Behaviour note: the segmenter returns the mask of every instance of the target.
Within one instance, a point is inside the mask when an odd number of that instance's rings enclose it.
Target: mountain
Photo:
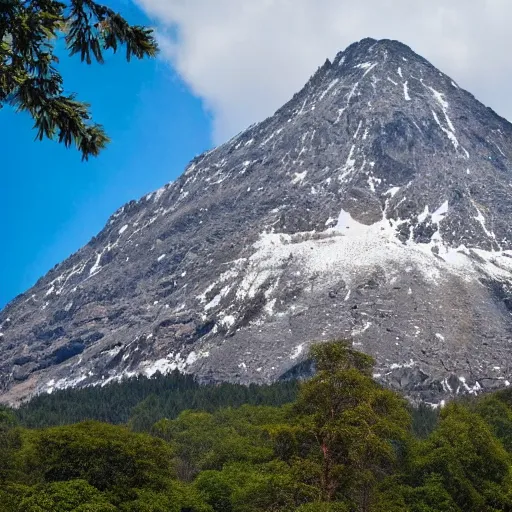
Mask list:
[[[131,201],[112,215],[104,229],[80,250],[51,271],[0,313],[0,388],[2,401],[15,402],[53,389],[101,384],[140,373],[147,375],[177,369],[195,374],[204,381],[267,382],[309,371],[305,360],[310,342],[350,336],[359,349],[373,355],[377,361],[375,378],[416,398],[435,404],[451,395],[510,385],[512,330],[512,126],[408,47],[396,41],[366,39],[354,44],[320,67],[304,88],[270,118],[251,127],[219,147],[193,159],[179,179],[137,201]]]

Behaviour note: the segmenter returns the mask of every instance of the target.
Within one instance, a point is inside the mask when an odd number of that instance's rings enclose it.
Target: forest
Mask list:
[[[191,377],[174,374],[148,379],[140,378],[100,388],[64,391],[36,398],[19,409],[0,408],[0,511],[12,512],[334,512],[492,512],[512,510],[512,394],[509,390],[453,401],[438,411],[424,407],[413,408],[402,396],[382,387],[372,379],[373,359],[352,349],[348,342],[332,342],[314,346],[310,351],[317,373],[307,381],[277,383],[269,386],[201,385]]]

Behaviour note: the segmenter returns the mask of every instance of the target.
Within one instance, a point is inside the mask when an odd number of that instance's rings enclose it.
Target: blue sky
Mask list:
[[[121,55],[108,58],[106,64],[87,67],[76,59],[62,59],[61,67],[68,90],[77,92],[80,99],[91,103],[95,120],[104,125],[113,143],[97,158],[83,164],[78,151],[71,149],[67,150],[56,143],[34,141],[35,133],[32,129],[32,121],[28,116],[16,114],[6,107],[0,110],[0,136],[2,148],[0,217],[2,221],[0,260],[0,307],[28,288],[48,270],[78,249],[102,228],[109,216],[121,205],[161,186],[179,176],[190,158],[211,146],[211,120],[198,99],[193,96],[175,74],[170,66],[161,60],[152,60],[125,62]],[[140,10],[132,4],[116,0],[108,2],[110,6],[121,11],[132,23],[149,23]]]

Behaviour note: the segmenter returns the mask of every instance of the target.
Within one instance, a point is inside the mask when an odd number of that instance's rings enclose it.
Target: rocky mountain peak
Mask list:
[[[58,266],[0,313],[0,387],[3,401],[18,401],[34,394],[71,386],[98,385],[140,373],[150,375],[175,369],[193,373],[203,380],[266,382],[301,372],[309,343],[340,337],[352,337],[355,346],[377,358],[376,379],[434,404],[449,396],[508,384],[511,369],[512,257],[512,126],[405,45],[395,41],[366,39],[354,44],[319,68],[302,90],[272,116],[244,131],[223,145],[193,159],[179,180],[117,210],[104,228],[91,242]]]

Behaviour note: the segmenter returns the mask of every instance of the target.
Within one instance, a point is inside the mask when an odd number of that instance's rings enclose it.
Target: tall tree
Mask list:
[[[317,369],[316,375],[301,387],[295,409],[299,418],[299,432],[304,446],[304,439],[309,436],[311,445],[307,473],[312,474],[311,461],[317,459],[322,502],[341,500],[350,502],[359,512],[369,511],[372,504],[376,484],[394,471],[400,459],[401,451],[408,439],[411,420],[404,400],[390,391],[384,389],[372,379],[373,359],[353,350],[350,343],[342,341],[317,345],[311,350]]]
[[[18,111],[27,111],[34,120],[38,139],[48,138],[55,139],[69,147],[74,143],[86,161],[89,156],[97,156],[109,141],[102,126],[93,122],[88,104],[77,100],[75,94],[65,92],[63,79],[58,69],[59,60],[55,52],[58,39],[63,39],[70,55],[79,55],[81,61],[91,65],[93,60],[104,63],[103,51],[115,51],[124,45],[128,62],[133,56],[139,59],[156,56],[157,46],[151,29],[141,26],[132,26],[118,13],[91,0],[0,0],[0,109],[5,104],[10,104]]]

